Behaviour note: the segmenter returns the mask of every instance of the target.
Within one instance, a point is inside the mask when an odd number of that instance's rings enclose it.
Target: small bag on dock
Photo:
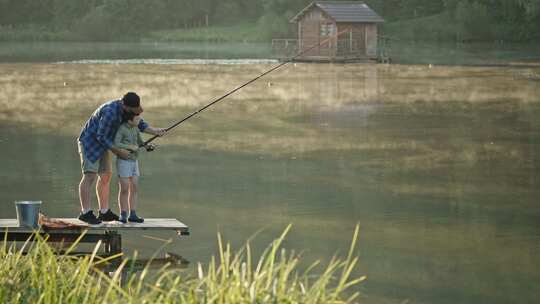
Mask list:
[[[75,223],[69,222],[59,219],[54,218],[50,218],[46,216],[42,213],[40,211],[38,222],[41,227],[45,229],[79,229],[83,227],[87,227],[84,225],[78,225]]]

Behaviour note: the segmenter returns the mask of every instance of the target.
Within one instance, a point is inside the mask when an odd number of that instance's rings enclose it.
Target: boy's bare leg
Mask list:
[[[129,178],[119,178],[119,185],[118,200],[120,211],[128,211],[128,203],[129,193],[130,183]]]
[[[130,182],[129,201],[129,207],[130,211],[132,210],[136,210],[136,206],[138,201],[138,177],[136,176],[132,176],[134,177],[130,177]]]
[[[82,176],[79,186],[79,197],[80,201],[81,209],[82,212],[90,210],[91,208],[90,199],[91,201],[91,192],[90,190],[93,184],[96,179],[96,174],[94,173],[84,173]]]
[[[98,179],[96,185],[96,191],[98,200],[98,204],[100,209],[103,210],[109,209],[109,199],[110,181],[112,173],[111,172],[107,172],[105,173],[99,173],[98,175]]]

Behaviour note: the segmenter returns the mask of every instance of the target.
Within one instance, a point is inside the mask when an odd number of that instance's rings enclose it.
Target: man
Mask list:
[[[113,142],[115,134],[122,122],[122,118],[125,113],[139,114],[143,112],[140,102],[139,96],[133,92],[129,92],[124,95],[122,99],[108,102],[100,106],[92,115],[88,120],[82,129],[78,139],[78,145],[81,161],[82,173],[82,178],[79,185],[79,195],[81,207],[81,212],[79,219],[90,224],[99,224],[103,221],[114,221],[120,218],[109,209],[109,195],[110,181],[112,173],[112,153],[116,154],[121,159],[130,159],[130,151],[113,147]],[[166,130],[161,128],[155,128],[151,127],[141,119],[138,125],[138,127],[142,132],[160,136],[164,135]],[[90,207],[91,188],[97,178],[96,190],[99,208],[99,214],[97,218]]]

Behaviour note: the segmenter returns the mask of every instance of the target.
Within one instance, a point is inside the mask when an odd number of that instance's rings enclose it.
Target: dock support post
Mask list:
[[[112,256],[117,254],[122,253],[121,237],[120,233],[119,235],[116,231],[108,231],[106,232],[107,240],[105,246],[105,250],[107,255]],[[122,258],[123,257],[119,256],[110,261],[113,267],[117,267],[121,264]]]
[[[121,235],[115,231],[108,231],[105,233],[106,237],[105,251],[107,255],[110,256],[116,255],[122,253]],[[109,275],[113,276],[115,272],[122,263],[122,255],[121,255],[111,260],[111,263],[109,269]],[[120,275],[119,282],[120,286],[124,286],[127,281],[128,274],[126,269],[122,269]]]

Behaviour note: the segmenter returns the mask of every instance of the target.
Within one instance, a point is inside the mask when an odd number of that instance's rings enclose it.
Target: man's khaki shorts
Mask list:
[[[91,162],[91,161],[87,159],[83,152],[84,148],[80,142],[78,142],[78,149],[80,156],[82,173],[112,173],[112,153],[110,150],[106,150],[102,157],[95,162]]]

